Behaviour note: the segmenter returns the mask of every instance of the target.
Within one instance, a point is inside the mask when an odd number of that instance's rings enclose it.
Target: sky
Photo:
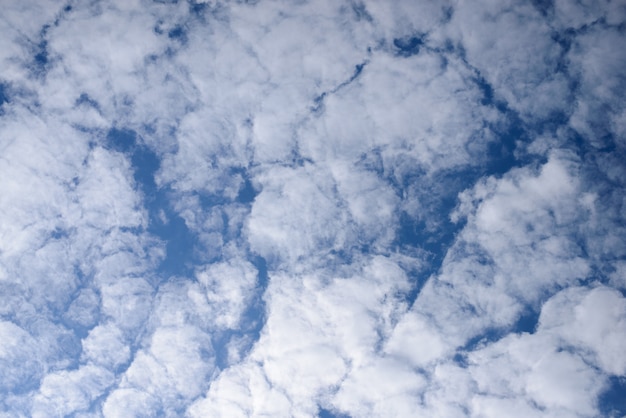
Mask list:
[[[625,417],[626,409],[626,3],[618,0],[388,0],[3,0],[0,16],[0,417],[525,417]]]

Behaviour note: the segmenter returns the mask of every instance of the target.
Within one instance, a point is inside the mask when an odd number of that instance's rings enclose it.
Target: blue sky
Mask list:
[[[626,6],[620,1],[476,1],[236,0],[110,1],[76,2],[6,1],[0,24],[0,417],[47,417],[623,417],[626,413],[626,78]]]

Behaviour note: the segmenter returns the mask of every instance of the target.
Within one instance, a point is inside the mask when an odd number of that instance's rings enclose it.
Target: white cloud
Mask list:
[[[93,289],[87,288],[83,288],[73,300],[65,312],[64,317],[69,323],[74,324],[88,328],[90,328],[98,322],[99,312],[99,297]]]
[[[485,2],[471,4],[460,4],[454,8],[452,20],[445,28],[441,37],[449,36],[463,48],[468,62],[477,69],[494,90],[494,99],[503,100],[525,118],[531,121],[550,117],[552,112],[567,111],[572,106],[571,93],[566,75],[557,71],[561,48],[552,37],[552,29],[536,8],[529,3],[519,2]]]
[[[624,42],[624,35],[615,29],[597,29],[593,28],[577,37],[574,41],[569,56],[571,63],[570,70],[580,78],[580,92],[575,109],[570,119],[570,124],[588,140],[594,146],[600,148],[610,146],[611,142],[615,142],[622,148],[626,145],[624,141],[626,132],[624,121],[625,107],[620,93],[626,88],[626,84],[621,76],[621,69],[626,63],[626,54],[616,51],[614,46]],[[607,140],[606,135],[614,135]]]
[[[525,334],[509,336],[493,345],[477,351],[471,354],[469,371],[477,383],[479,392],[485,394],[472,400],[474,408],[485,409],[485,415],[490,416],[498,410],[493,400],[505,398],[510,401],[526,399],[526,409],[534,408],[533,415],[550,414],[565,416],[593,416],[596,412],[596,399],[603,386],[605,377],[596,369],[584,361],[578,353],[569,351],[564,347],[559,351],[560,345],[540,328],[536,335]]]
[[[355,368],[344,382],[334,398],[333,404],[341,410],[350,411],[351,415],[359,417],[364,416],[372,416],[381,417],[391,415],[400,417],[411,416],[418,411],[419,399],[417,395],[423,390],[427,382],[423,377],[406,367],[404,363],[388,359],[379,358],[368,364]]]
[[[0,59],[4,68],[2,77],[11,81],[21,82],[28,76],[24,68],[25,61],[30,58],[29,53],[36,49],[40,41],[40,37],[43,26],[53,20],[63,6],[63,1],[56,0],[42,5],[36,1],[27,1],[11,4],[4,8],[3,16],[0,20],[0,30],[3,34],[0,50]]]
[[[88,410],[92,402],[108,387],[113,383],[113,375],[109,370],[88,364],[74,371],[62,371],[47,375],[43,380],[38,394],[35,398],[32,413],[32,417],[44,417],[52,415],[59,416],[66,416],[76,412]]]
[[[160,327],[155,330],[149,340],[149,345],[136,353],[130,366],[125,372],[119,385],[106,399],[103,411],[119,411],[129,403],[132,410],[136,405],[134,400],[128,398],[130,388],[140,391],[139,404],[146,403],[144,407],[148,410],[161,410],[168,416],[175,414],[193,399],[200,395],[207,387],[214,369],[212,345],[209,336],[196,327],[189,325],[174,327]]]
[[[153,396],[143,391],[133,388],[127,388],[125,389],[117,389],[110,394],[104,402],[102,410],[105,417],[121,417],[125,415],[131,415],[135,417],[143,417],[147,418],[156,415],[160,410],[158,406],[158,400]]]
[[[83,93],[97,101],[101,110],[109,117],[124,117],[124,112],[130,109],[118,101],[124,97],[128,100],[140,91],[137,74],[142,70],[146,56],[159,53],[166,46],[153,30],[156,19],[148,13],[142,12],[139,2],[105,2],[97,4],[80,4],[72,5],[72,9],[64,18],[61,25],[50,27],[48,38],[49,53],[59,59],[48,75],[48,82],[45,87],[44,104],[52,109],[58,108],[62,110],[68,107]],[[66,83],[69,75],[73,83]]]
[[[248,223],[249,239],[252,249],[268,260],[285,261],[293,264],[305,257],[318,256],[317,249],[325,251],[342,248],[347,236],[345,214],[336,202],[333,179],[325,173],[310,164],[300,168],[289,168],[277,167],[255,178],[262,190],[255,200]]]
[[[356,382],[362,377],[378,371],[388,376],[380,367],[371,365],[379,362],[375,356],[375,348],[379,341],[386,338],[406,306],[398,297],[400,291],[407,288],[406,277],[392,258],[376,257],[354,266],[349,276],[323,279],[315,275],[295,276],[273,275],[266,294],[268,316],[262,336],[249,355],[249,359],[223,372],[211,387],[206,399],[196,404],[192,409],[195,413],[225,414],[233,409],[254,415],[275,414],[314,415],[322,399],[329,401],[332,390],[354,372],[358,375],[352,379]],[[281,399],[275,407],[281,409],[271,410],[266,402],[273,397]],[[346,402],[350,403],[358,395],[351,392],[346,397]],[[409,386],[422,380],[418,378],[409,378]],[[229,400],[217,402],[216,398]]]
[[[116,322],[119,326],[128,331],[135,330],[143,324],[150,314],[152,303],[153,290],[149,283],[140,278],[120,278],[111,283],[107,284],[103,284],[100,290],[102,301],[102,313]]]
[[[23,329],[11,322],[3,321],[0,324],[0,342],[0,365],[3,377],[2,382],[2,389],[3,391],[29,384],[31,379],[38,377],[43,367],[39,363],[35,339],[27,332]],[[15,366],[19,364],[19,368]]]
[[[499,181],[492,178],[478,184],[473,191],[462,194],[460,211],[453,215],[455,219],[464,211],[470,210],[468,224],[461,236],[464,242],[447,255],[450,261],[458,258],[461,266],[470,260],[467,255],[474,254],[479,258],[474,263],[492,265],[498,270],[489,280],[498,287],[506,287],[509,294],[535,304],[544,294],[557,286],[564,286],[577,279],[584,279],[589,271],[589,266],[576,239],[579,222],[588,219],[593,209],[593,195],[584,193],[577,178],[578,164],[567,155],[554,154],[537,174],[527,170],[513,171]]]
[[[311,120],[301,132],[303,139],[301,146],[305,154],[315,160],[322,160],[338,158],[354,161],[364,153],[379,148],[390,171],[395,170],[400,157],[411,159],[413,173],[423,170],[430,172],[453,167],[480,163],[481,155],[491,138],[485,123],[496,121],[499,117],[493,110],[479,105],[482,95],[478,87],[471,82],[472,74],[459,60],[428,52],[404,59],[392,56],[386,51],[379,51],[370,57],[360,76],[353,82],[324,99],[324,114]]]
[[[112,324],[104,324],[96,327],[91,330],[89,334],[82,342],[82,356],[83,360],[97,364],[108,369],[115,369],[121,365],[125,364],[130,358],[130,347],[125,343],[123,335],[121,330]]]
[[[625,127],[620,26],[626,9],[618,2],[476,3],[265,0],[261,2],[195,2],[105,1],[87,4],[7,4],[0,19],[0,259],[0,328],[1,414],[105,416],[316,416],[320,407],[354,416],[595,416],[602,410],[597,403],[611,376],[626,374],[621,348],[626,342],[624,289],[624,172],[622,161]],[[179,215],[192,241],[187,272],[162,272],[160,260],[171,261],[166,234]],[[154,186],[140,182],[136,156],[149,150],[159,159]],[[136,149],[112,151],[107,134],[113,128],[136,133]],[[419,45],[412,52],[402,51],[399,45],[414,38]],[[254,201],[242,201],[240,193],[252,183]],[[525,324],[525,315],[539,315],[538,323]]]
[[[587,360],[592,362],[605,372],[612,375],[626,375],[626,360],[622,354],[622,350],[626,337],[626,300],[618,291],[602,286],[591,290],[584,288],[571,288],[563,291],[546,303],[543,307],[540,322],[541,330],[552,333],[573,346],[579,347],[584,351],[588,351],[592,353]]]
[[[205,290],[204,295],[199,292],[189,293],[189,297],[197,303],[206,303],[209,310],[212,324],[219,328],[229,328],[234,329],[238,326],[241,317],[250,301],[257,283],[257,272],[253,265],[243,260],[234,259],[226,263],[212,264],[197,275],[197,279],[203,286]]]
[[[434,30],[445,20],[448,12],[453,6],[449,1],[424,1],[420,3],[418,7],[409,0],[402,0],[391,4],[374,1],[366,1],[362,3],[356,2],[352,3],[353,8],[362,4],[365,10],[371,15],[375,22],[374,26],[377,30],[382,32],[383,36],[388,40],[395,38],[400,38],[416,34],[425,34]]]
[[[434,361],[441,359],[447,352],[450,348],[445,339],[437,329],[430,324],[428,319],[421,316],[414,311],[410,311],[403,317],[395,328],[393,333],[386,345],[385,352],[395,356],[399,356],[411,364],[419,367],[423,367]]]
[[[85,175],[79,179],[79,184],[76,190],[77,197],[81,200],[81,221],[90,226],[105,229],[116,227],[136,227],[145,225],[145,217],[139,210],[140,200],[132,187],[130,169],[128,161],[120,154],[108,152],[100,148],[96,148],[91,154],[87,164],[87,169]]]
[[[471,338],[495,329],[507,329],[515,324],[527,303],[535,310],[546,297],[562,287],[574,284],[587,277],[590,268],[575,240],[578,222],[589,215],[589,202],[580,198],[579,185],[575,177],[576,163],[555,155],[537,172],[527,169],[514,171],[500,179],[487,179],[461,195],[461,205],[453,217],[467,216],[467,223],[448,251],[439,273],[427,283],[416,300],[411,314],[402,319],[387,347],[390,353],[404,356],[416,365],[423,366],[439,358],[450,354],[452,349],[463,345]],[[406,349],[420,343],[420,338],[429,340],[429,349]],[[421,330],[414,334],[406,330]]]
[[[619,24],[626,16],[626,7],[618,2],[606,1],[582,1],[574,3],[562,0],[556,0],[554,3],[554,19],[562,27],[580,28],[598,21],[604,18],[608,24],[612,25]]]
[[[423,397],[424,404],[419,406],[430,416],[476,416],[495,417],[504,414],[516,416],[596,416],[598,396],[605,386],[607,376],[614,373],[621,374],[618,350],[619,340],[623,334],[623,297],[617,292],[605,287],[591,289],[580,287],[568,289],[558,293],[543,306],[539,325],[534,333],[514,333],[494,342],[487,341],[467,353],[467,366],[460,367],[447,356],[440,357],[438,364],[425,369],[430,372]],[[589,315],[592,304],[602,303],[603,308],[593,310],[594,314]],[[427,334],[423,334],[429,342],[433,339]]]
[[[357,231],[359,242],[367,244],[373,242],[378,248],[383,248],[389,245],[395,234],[394,227],[397,221],[397,211],[399,199],[392,188],[373,173],[358,169],[352,165],[339,161],[330,164],[329,168],[334,178],[341,201],[341,206],[345,205],[350,217],[350,222]]]

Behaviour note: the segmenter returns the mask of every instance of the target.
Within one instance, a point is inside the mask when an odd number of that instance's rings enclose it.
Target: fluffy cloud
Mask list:
[[[77,4],[8,2],[0,19],[0,264],[0,413],[9,416],[342,416],[592,416],[624,413],[607,398],[625,374],[624,227],[624,53],[619,49],[626,10],[619,2],[543,2],[325,1],[104,1]]]

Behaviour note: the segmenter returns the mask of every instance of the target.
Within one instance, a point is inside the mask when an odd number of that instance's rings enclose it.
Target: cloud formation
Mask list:
[[[135,416],[462,417],[537,416],[624,416],[626,320],[625,131],[624,28],[626,9],[620,2],[476,2],[394,1],[103,1],[90,2],[7,2],[0,17],[0,371],[0,416]]]

